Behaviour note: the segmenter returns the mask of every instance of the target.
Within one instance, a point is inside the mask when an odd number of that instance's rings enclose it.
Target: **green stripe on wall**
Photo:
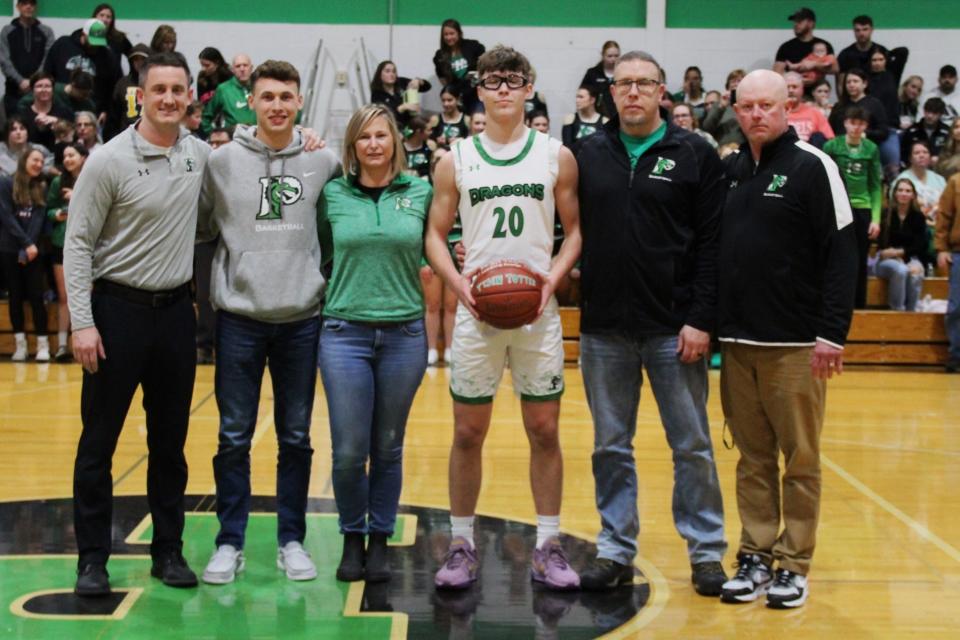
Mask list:
[[[582,27],[610,27],[629,28],[644,27],[646,23],[646,0],[552,0],[476,0],[472,2],[445,3],[434,0],[396,0],[398,23],[410,25],[423,24],[440,24],[444,19],[455,18],[464,26],[465,36],[469,37],[467,25],[503,26]]]
[[[438,25],[445,19],[454,17],[464,25],[465,37],[470,37],[469,26],[617,27],[621,28],[644,27],[646,15],[646,0],[586,0],[582,1],[558,0],[480,0],[476,2],[439,2],[435,0],[394,0],[395,23],[406,25]],[[185,21],[221,21],[314,24],[387,24],[389,20],[389,0],[240,0],[161,0],[157,2],[146,0],[114,0],[112,4],[116,10],[118,25],[122,30],[124,20]],[[42,0],[39,9],[39,17],[88,18],[97,2],[86,0]]]
[[[862,14],[870,15],[877,29],[944,29],[960,27],[960,13],[957,2],[941,0],[835,0],[828,2],[805,2],[798,0],[667,0],[666,27],[671,28],[735,29],[793,29],[787,17],[804,5],[816,12],[818,29],[852,29],[852,18]]]

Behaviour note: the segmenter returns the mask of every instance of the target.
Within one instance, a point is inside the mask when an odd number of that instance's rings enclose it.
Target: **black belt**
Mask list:
[[[103,279],[99,279],[94,282],[93,288],[95,292],[111,295],[133,303],[156,308],[170,306],[189,294],[190,289],[189,282],[172,289],[157,291],[148,291],[127,286]]]

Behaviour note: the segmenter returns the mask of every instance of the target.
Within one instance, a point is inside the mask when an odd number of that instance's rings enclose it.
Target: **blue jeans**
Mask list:
[[[949,280],[948,306],[945,318],[945,326],[949,344],[948,365],[960,367],[960,252],[953,252]]]
[[[597,541],[598,556],[628,565],[636,555],[639,530],[636,466],[633,451],[640,392],[643,380],[642,368],[646,368],[668,441],[673,453],[674,474],[673,517],[678,533],[686,540],[691,563],[721,560],[727,546],[724,536],[723,507],[706,412],[708,388],[707,365],[704,360],[689,364],[682,363],[676,353],[678,339],[676,335],[650,337],[640,340],[614,335],[582,334],[580,343],[582,371],[587,399],[594,420],[595,442],[592,460],[596,489],[596,501],[603,525]]]
[[[256,424],[264,369],[269,365],[274,397],[274,419],[278,443],[277,487],[278,544],[282,546],[291,541],[303,541],[306,530],[305,515],[313,450],[310,444],[310,427],[316,379],[316,350],[319,332],[319,317],[288,323],[267,323],[220,310],[217,314],[215,392],[220,414],[219,448],[213,462],[217,491],[217,513],[221,528],[215,543],[243,547],[250,505],[250,447]]]
[[[907,311],[915,311],[922,290],[924,277],[921,264],[919,273],[911,274],[910,265],[897,258],[880,259],[876,267],[877,278],[885,279],[888,283],[888,305],[892,310]],[[911,260],[919,265],[919,261]]]
[[[341,533],[393,533],[402,485],[402,459],[404,434],[409,411],[426,370],[427,344],[423,319],[389,325],[373,325],[325,317],[322,324],[319,353],[319,367],[327,399],[331,432],[333,462],[332,477]]]

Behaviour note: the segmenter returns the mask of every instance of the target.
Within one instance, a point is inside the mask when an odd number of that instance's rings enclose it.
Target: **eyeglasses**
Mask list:
[[[616,86],[617,91],[624,94],[629,93],[632,87],[636,86],[639,93],[647,95],[651,95],[661,83],[657,80],[646,78],[633,79],[626,78],[617,80],[612,83],[615,88]]]
[[[511,74],[506,76],[494,75],[488,76],[478,81],[478,85],[488,90],[496,91],[505,83],[509,89],[519,89],[524,87],[530,82],[527,78],[519,74]]]

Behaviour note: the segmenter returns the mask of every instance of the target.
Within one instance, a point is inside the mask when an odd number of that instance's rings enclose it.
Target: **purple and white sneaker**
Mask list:
[[[531,580],[542,583],[550,589],[561,590],[577,589],[580,585],[579,575],[570,567],[564,552],[557,538],[549,538],[542,547],[534,550],[531,565]]]
[[[435,586],[440,589],[465,589],[471,586],[477,579],[479,564],[476,551],[467,540],[461,537],[457,537],[452,540],[443,564],[435,575]]]

